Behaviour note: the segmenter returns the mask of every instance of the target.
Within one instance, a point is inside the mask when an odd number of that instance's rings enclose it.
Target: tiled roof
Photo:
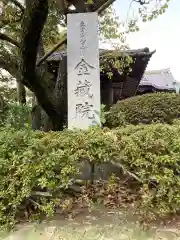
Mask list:
[[[100,53],[100,57],[106,54],[113,54],[113,56],[118,57],[120,57],[124,55],[137,56],[147,57],[146,56],[148,57],[153,55],[152,54],[156,51],[150,52],[148,48],[142,48],[144,49],[128,50],[120,51],[114,50],[100,49],[99,52]],[[64,55],[65,57],[66,55],[66,51],[61,51],[59,52],[54,52],[51,56],[50,55],[47,59],[48,62],[55,61],[60,61]]]

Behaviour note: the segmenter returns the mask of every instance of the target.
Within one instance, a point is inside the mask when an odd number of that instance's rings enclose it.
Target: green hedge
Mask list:
[[[30,200],[36,203],[34,207],[48,215],[53,214],[54,204],[52,201],[47,201],[42,197],[34,198],[32,191],[46,191],[56,195],[57,191],[61,193],[60,186],[65,189],[68,183],[78,171],[76,166],[80,157],[86,157],[92,161],[100,162],[102,158],[105,160],[113,159],[117,153],[117,145],[114,144],[114,139],[105,133],[108,130],[92,130],[88,132],[68,132],[70,131],[42,133],[44,132],[34,132],[30,130],[16,131],[9,128],[2,128],[0,131],[0,200],[0,225],[8,225],[14,222],[21,206],[27,205]]]
[[[162,124],[138,125],[115,130],[121,150],[121,156],[119,160],[123,166],[138,177],[142,183],[142,195],[141,208],[143,209],[145,216],[147,214],[163,216],[169,213],[177,213],[180,209],[180,121],[177,121],[174,125]]]
[[[143,214],[165,215],[171,212],[177,212],[180,208],[180,122],[173,125],[161,124],[130,126],[124,128],[112,130],[106,129],[92,129],[88,131],[79,131],[73,132],[69,131],[44,133],[40,132],[33,132],[29,130],[17,131],[7,128],[0,129],[0,213],[0,226],[13,224],[21,209],[26,206],[29,202],[39,211],[49,215],[53,214],[57,199],[56,194],[62,194],[70,180],[74,178],[78,171],[77,164],[83,156],[98,164],[105,161],[113,161],[122,166],[125,172],[131,173],[141,187],[139,194],[139,198],[140,208]],[[32,192],[37,191],[49,191],[55,198],[50,200],[43,197],[35,197]]]
[[[180,118],[180,94],[170,93],[154,93],[152,94],[146,94],[139,96],[132,97],[118,102],[117,104],[113,105],[108,114],[106,121],[106,125],[111,128],[113,127],[117,127],[128,124],[136,124],[143,123],[148,124],[153,122],[172,123],[173,119]]]

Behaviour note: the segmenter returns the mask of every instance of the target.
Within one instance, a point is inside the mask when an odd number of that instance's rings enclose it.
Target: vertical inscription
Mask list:
[[[98,22],[97,13],[84,13],[78,14],[68,15],[68,37],[67,35],[68,43],[67,47],[68,49],[68,129],[79,128],[86,129],[90,126],[94,125],[100,125],[100,83],[99,60],[98,34],[97,32]],[[79,26],[78,30],[74,31],[74,25]]]

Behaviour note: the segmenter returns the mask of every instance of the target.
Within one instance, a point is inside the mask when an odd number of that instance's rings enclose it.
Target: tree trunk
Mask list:
[[[57,110],[63,117],[61,121],[59,118],[56,119],[57,123],[56,122],[57,126],[59,123],[62,127],[63,126],[66,124],[67,114],[67,57],[63,57],[60,61],[57,78],[55,83],[54,90],[52,94],[53,102]],[[47,132],[48,131],[53,130],[57,127],[53,123],[50,115],[47,115],[44,111],[43,113],[43,125],[42,127],[43,131]],[[60,129],[55,129],[58,130]]]
[[[65,112],[64,103],[62,96],[64,96],[64,89],[65,88],[61,87],[59,98],[60,102],[57,101],[58,97],[54,97],[55,87],[54,86],[54,82],[49,79],[47,75],[46,66],[42,65],[40,69],[36,67],[37,57],[39,50],[39,44],[41,40],[41,35],[48,13],[48,0],[36,0],[32,1],[28,0],[27,6],[25,10],[25,15],[24,19],[22,23],[22,39],[20,46],[21,46],[22,66],[21,64],[22,74],[22,80],[25,85],[34,92],[40,105],[44,110],[49,117],[52,123],[52,130],[59,130],[63,129],[63,125]],[[59,76],[65,76],[63,70]],[[66,69],[62,67],[64,69],[66,74]]]
[[[4,100],[2,96],[0,94],[0,113],[3,113],[7,106],[7,104]]]
[[[37,101],[35,94],[33,94],[32,99],[32,104],[31,119],[31,126],[33,130],[40,130],[41,128],[41,123],[42,125],[41,120],[42,122],[41,110],[42,110],[40,106]]]
[[[31,125],[33,130],[40,130],[41,128],[41,107],[39,105],[35,105],[32,110],[31,113]]]
[[[25,87],[21,82],[17,81],[17,100],[20,104],[24,104],[25,106],[26,102],[26,91]]]
[[[67,119],[67,57],[65,56],[61,58],[59,66],[58,73],[54,90],[53,99],[54,97],[54,102],[60,114],[63,115],[62,121],[62,125],[64,125]]]
[[[32,109],[37,103],[37,102],[35,94],[33,92],[32,101]]]

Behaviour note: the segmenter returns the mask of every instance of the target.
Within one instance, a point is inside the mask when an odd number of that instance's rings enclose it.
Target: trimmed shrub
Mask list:
[[[81,131],[73,132],[69,131],[44,133],[42,132],[34,132],[30,130],[22,131],[18,131],[8,128],[2,128],[0,132],[0,188],[0,225],[9,225],[13,224],[20,210],[31,203],[36,210],[44,213],[48,216],[54,213],[55,202],[42,196],[34,196],[33,192],[39,191],[51,193],[54,198],[58,195],[58,201],[60,201],[61,195],[76,174],[78,173],[77,164],[80,158],[85,157],[92,161],[100,162],[103,161],[107,161],[115,158],[117,153],[117,146],[113,137],[107,134],[107,130],[93,129],[86,132]]]
[[[78,172],[78,166],[82,158],[88,159],[95,164],[112,161],[123,168],[125,174],[130,175],[133,179],[133,186],[138,186],[139,192],[137,190],[139,208],[142,214],[153,216],[164,216],[168,214],[177,212],[180,208],[180,122],[176,121],[176,125],[160,124],[141,125],[135,126],[131,125],[126,127],[112,130],[106,129],[93,128],[87,131],[68,131],[43,133],[43,132],[34,132],[30,130],[16,131],[9,128],[0,129],[0,214],[0,225],[10,225],[14,223],[22,210],[30,204],[32,204],[34,211],[43,213],[48,216],[54,213],[55,208],[63,197],[64,192],[72,182]],[[40,195],[33,194],[37,192],[47,192],[52,195],[52,198],[46,198]]]
[[[119,161],[121,165],[135,176],[142,183],[140,209],[144,215],[154,217],[157,215],[164,216],[170,213],[177,213],[180,209],[180,120],[178,125],[176,121],[176,125],[160,124],[156,124],[132,126],[120,129],[114,130],[121,148],[121,153]]]
[[[118,127],[127,124],[137,124],[141,123],[148,124],[154,122],[158,122],[171,124],[174,118],[180,118],[180,95],[173,93],[154,93],[152,94],[147,94],[133,97],[120,101],[114,105],[112,107],[107,115],[106,124],[109,128]]]

